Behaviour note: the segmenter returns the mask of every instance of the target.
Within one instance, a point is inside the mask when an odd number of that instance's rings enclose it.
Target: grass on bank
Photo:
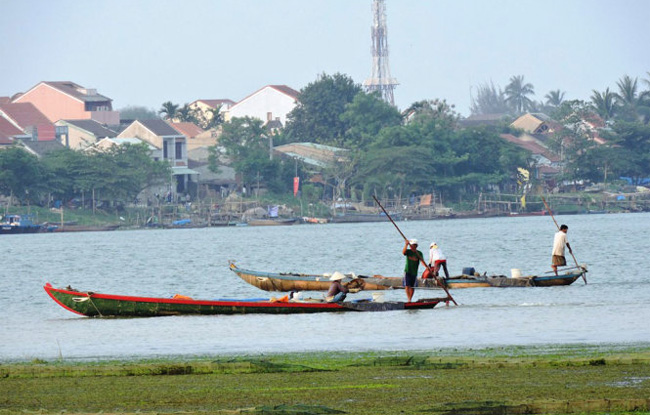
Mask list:
[[[509,348],[456,351],[373,353],[311,353],[284,355],[131,361],[7,363],[0,365],[0,412],[77,413],[117,412],[198,413],[321,414],[328,413],[372,414],[418,413],[426,414],[623,413],[633,411],[650,412],[650,348],[600,351],[596,348],[562,348],[536,351]]]

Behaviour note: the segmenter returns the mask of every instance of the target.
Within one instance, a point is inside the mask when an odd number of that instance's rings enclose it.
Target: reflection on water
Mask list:
[[[650,227],[650,214],[558,216],[558,221],[569,225],[569,239],[579,262],[589,264],[588,285],[579,280],[569,287],[529,288],[482,288],[451,291],[460,306],[418,311],[298,315],[183,316],[137,319],[91,319],[77,316],[56,305],[41,288],[44,283],[100,292],[165,297],[178,293],[198,298],[242,298],[278,295],[264,293],[240,280],[228,267],[228,259],[245,268],[268,271],[329,273],[337,271],[365,274],[401,275],[403,264],[401,237],[390,223],[308,225],[281,227],[249,227],[16,235],[0,237],[6,255],[0,276],[4,289],[0,294],[0,359],[143,357],[178,355],[242,354],[321,350],[362,351],[572,343],[650,343],[650,312],[647,306],[650,299],[649,258],[646,232]],[[508,275],[513,267],[521,269],[523,274],[540,273],[550,269],[550,253],[555,226],[549,217],[504,218],[398,222],[405,235],[419,239],[425,248],[431,240],[437,241],[448,257],[451,274],[459,273],[463,267],[474,267],[478,271]],[[405,299],[402,290],[386,292],[386,299]],[[438,296],[438,292],[418,290],[415,298]],[[360,292],[358,298],[371,294]]]

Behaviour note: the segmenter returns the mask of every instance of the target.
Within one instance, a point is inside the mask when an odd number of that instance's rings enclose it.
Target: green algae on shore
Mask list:
[[[622,413],[632,411],[650,412],[650,347],[559,346],[543,348],[502,348],[471,350],[443,350],[425,352],[307,353],[261,356],[182,358],[141,361],[51,362],[40,361],[0,365],[0,412],[81,413],[111,412],[202,413],[249,413],[282,414],[313,413],[387,414],[401,413],[454,414]]]

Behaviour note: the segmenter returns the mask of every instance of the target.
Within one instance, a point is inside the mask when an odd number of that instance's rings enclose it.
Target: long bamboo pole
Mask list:
[[[541,198],[546,208],[554,222],[559,232],[560,228],[560,227],[553,214],[548,204],[543,196],[541,196]],[[576,265],[576,267],[582,269],[582,267],[579,265],[577,260],[571,248],[570,253]],[[581,275],[585,284],[587,284],[586,276],[584,270],[584,268],[583,271]]]
[[[448,299],[452,301],[454,305],[458,305],[449,292],[444,281],[440,281],[439,276],[434,276],[431,268],[424,260],[421,256],[416,248],[411,245],[408,239],[393,220],[390,215],[384,208],[376,197],[377,196],[372,195],[375,201],[386,215],[390,221],[395,227],[405,241],[413,250],[419,258],[420,262],[425,266],[434,277],[439,285],[443,288],[447,295]]]

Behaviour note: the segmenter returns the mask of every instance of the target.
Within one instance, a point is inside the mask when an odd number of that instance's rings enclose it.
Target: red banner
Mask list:
[[[299,189],[299,177],[295,176],[293,182],[293,190],[294,196],[295,198],[297,194]]]

